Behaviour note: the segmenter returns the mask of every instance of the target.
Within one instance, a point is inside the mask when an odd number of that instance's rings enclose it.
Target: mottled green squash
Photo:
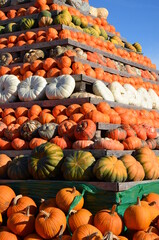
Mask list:
[[[71,23],[72,19],[71,14],[67,11],[69,10],[64,10],[56,17],[55,18],[54,23],[57,24],[62,24],[69,25]]]
[[[35,22],[33,18],[23,18],[20,23],[20,26],[21,30],[30,29],[34,26]]]
[[[41,180],[47,179],[51,179],[59,176],[61,164],[62,163],[61,161],[63,158],[63,153],[62,149],[58,146],[54,144],[48,142],[46,143],[41,145],[37,147],[32,151],[31,156],[28,163],[28,166],[30,174],[32,175],[34,179],[43,179]]]
[[[95,165],[93,169],[93,172],[97,179],[102,180],[100,181],[113,182],[122,182],[126,181],[127,177],[127,172],[126,168],[121,160],[119,160],[114,156],[111,156],[107,157],[103,157],[98,160]]]
[[[64,159],[64,164],[63,162],[61,171],[62,170],[64,178],[67,180],[74,181],[72,180],[81,181],[86,181],[90,180],[93,176],[92,171],[93,164],[95,161],[95,159],[91,153],[86,151],[75,151],[74,154],[69,156]]]
[[[6,33],[10,33],[15,32],[19,30],[19,25],[16,23],[10,23],[5,26],[5,31]]]
[[[29,156],[20,155],[20,156],[15,157],[9,164],[7,172],[9,178],[13,180],[21,180],[30,179],[31,177],[31,176],[28,169],[28,164]]]
[[[72,16],[72,21],[76,26],[80,26],[81,24],[81,19],[80,18],[76,16]]]

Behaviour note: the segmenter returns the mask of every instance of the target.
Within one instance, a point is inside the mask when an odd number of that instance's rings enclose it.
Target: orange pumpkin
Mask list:
[[[28,149],[28,142],[27,142],[24,140],[19,138],[15,138],[11,143],[11,144],[13,148],[13,149],[17,150],[21,150]]]
[[[47,141],[43,139],[39,138],[33,138],[29,143],[30,150],[31,149],[33,149],[41,145],[42,144],[46,143]]]

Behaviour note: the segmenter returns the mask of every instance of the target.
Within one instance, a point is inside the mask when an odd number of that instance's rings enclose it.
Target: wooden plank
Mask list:
[[[17,107],[21,107],[21,106],[29,108],[31,108],[32,105],[36,104],[42,107],[43,108],[51,108],[56,106],[57,105],[61,105],[59,104],[67,106],[72,104],[74,103],[78,104],[82,104],[90,101],[90,98],[67,98],[69,99],[52,100],[46,100],[26,102],[16,102],[10,103],[0,104],[0,108],[4,109],[7,108],[11,108],[16,109]]]
[[[18,47],[20,46],[16,46],[11,48],[5,48],[0,50],[1,53],[6,52],[14,53],[16,52],[29,51],[31,49],[50,49],[57,46],[58,45],[64,46],[69,44],[68,41],[68,39],[59,39],[57,40],[56,40],[48,42],[44,42],[36,43],[29,45],[30,44],[25,45]]]
[[[122,126],[121,124],[107,124],[99,122],[96,124],[98,130],[112,130]]]
[[[153,183],[151,182],[155,183],[159,183],[159,180],[145,180],[141,181],[131,182],[118,183],[118,187],[117,185],[118,190],[116,190],[120,192],[121,191],[125,191],[133,187],[138,185],[139,184],[144,184]]]
[[[2,11],[6,13],[11,10],[14,9],[14,10],[18,10],[20,8],[27,8],[31,6],[33,6],[33,2],[30,2],[21,4],[17,4],[16,0],[12,0],[11,3],[11,5],[10,6],[1,8]],[[16,1],[16,5],[15,3]]]
[[[0,149],[0,153],[6,154],[8,156],[12,158],[13,158],[20,155],[30,155],[32,151],[33,150],[18,150],[20,151],[14,150],[5,150],[1,151]],[[91,152],[93,156],[97,159],[105,156],[106,154],[106,150],[104,149],[89,149],[87,150],[83,149],[83,151],[87,151]],[[78,150],[72,149],[65,149],[66,150],[63,150],[65,158],[66,157],[70,155],[73,155],[74,152]]]

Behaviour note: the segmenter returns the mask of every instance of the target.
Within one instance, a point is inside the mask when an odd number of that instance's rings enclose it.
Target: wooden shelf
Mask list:
[[[16,0],[12,0],[11,3],[11,5],[6,7],[2,7],[1,10],[2,11],[6,13],[14,8],[14,10],[18,10],[20,8],[27,8],[33,5],[33,1],[27,2],[29,3],[19,4],[15,4]]]

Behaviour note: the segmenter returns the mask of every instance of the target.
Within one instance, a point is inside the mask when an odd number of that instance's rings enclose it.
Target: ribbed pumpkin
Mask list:
[[[77,191],[75,187],[71,188],[63,188],[58,191],[56,195],[56,203],[59,208],[66,213],[68,212],[71,205],[75,197],[81,195],[81,194],[78,190]],[[83,207],[84,203],[84,198],[82,197],[78,204],[74,207],[74,210],[79,210]]]
[[[91,149],[94,143],[93,141],[89,140],[77,140],[79,141],[75,141],[72,146],[73,149],[79,149],[77,150],[84,149]]]
[[[4,185],[0,185],[0,213],[2,213],[2,214],[6,211],[14,197],[16,196],[13,190],[9,187]]]
[[[96,162],[93,169],[93,173],[95,174],[96,178],[103,181],[114,182],[122,182],[126,181],[127,177],[127,172],[126,168],[121,160],[119,160],[114,156],[111,156],[107,157],[103,157],[96,161]]]
[[[80,121],[76,126],[74,131],[74,135],[77,140],[90,140],[94,137],[96,130],[96,125],[92,120],[87,119]]]
[[[105,209],[100,211],[95,214],[94,219],[94,226],[98,228],[101,232],[103,235],[107,232],[111,231],[114,234],[118,236],[122,231],[123,225],[122,220],[116,211],[116,205],[113,205],[112,209],[110,210]]]
[[[75,151],[74,154],[69,156],[64,159],[64,162],[61,169],[63,173],[64,178],[67,180],[74,181],[72,180],[81,181],[89,180],[93,177],[92,174],[92,168],[94,161],[95,163],[95,159],[93,156],[90,152],[82,151]]]
[[[101,122],[106,123],[110,123],[110,117],[106,114],[104,114],[96,110],[94,110],[90,112],[85,115],[85,118],[88,119],[92,120],[94,123]]]
[[[29,156],[19,155],[21,156],[16,156],[10,163],[8,167],[7,173],[9,178],[13,180],[29,179],[31,178],[31,174],[30,176],[28,169],[28,164]]]
[[[27,196],[17,195],[13,200],[11,204],[7,210],[7,215],[8,217],[15,213],[23,211],[29,206],[30,208],[30,214],[31,214],[35,215],[37,210],[37,207],[33,199]]]
[[[65,136],[69,138],[74,138],[74,131],[76,124],[76,123],[71,120],[67,120],[63,122],[58,126],[58,133],[61,137]]]
[[[7,178],[7,171],[9,163],[12,161],[11,158],[10,158],[5,154],[0,154],[0,177],[1,179],[6,178]]]
[[[106,137],[110,138],[114,140],[119,140],[120,141],[126,139],[127,135],[127,133],[124,129],[120,128],[115,129],[111,130],[106,133]]]
[[[147,147],[142,147],[134,153],[134,158],[135,156],[136,160],[140,162],[143,167],[143,168],[145,172],[145,179],[149,180],[154,179],[155,179],[159,178],[159,174],[158,161],[156,156],[154,152]]]
[[[158,235],[155,233],[151,232],[151,228],[149,228],[148,231],[139,231],[134,234],[133,239],[134,240],[143,240],[141,239],[148,240],[155,240],[156,239],[157,240],[158,239]]]
[[[7,139],[11,141],[16,138],[19,138],[20,136],[20,125],[18,124],[11,124],[7,127],[8,128],[4,130],[4,135]]]
[[[56,177],[59,173],[60,163],[63,157],[63,153],[60,147],[54,144],[48,142],[45,144],[43,144],[33,150],[30,158],[28,162],[28,166],[30,174],[32,175],[34,179],[48,179]]]
[[[66,217],[64,213],[59,209],[54,207],[49,207],[51,208],[46,208],[45,210],[41,210],[39,214],[37,216],[35,222],[35,227],[36,231],[42,238],[46,239],[50,239],[55,237],[59,232],[62,225],[63,225],[65,231],[66,225]],[[54,227],[51,227],[52,226]]]
[[[120,159],[124,164],[127,170],[128,178],[129,181],[142,181],[144,179],[145,175],[144,169],[143,168],[141,164],[137,161],[136,160],[133,156],[129,155],[125,154],[127,155],[123,155]]]
[[[54,123],[47,123],[38,128],[38,132],[41,138],[46,139],[44,140],[49,140],[55,136],[57,135],[58,127],[58,125]]]
[[[124,150],[124,148],[123,144],[118,141],[119,140],[115,140],[108,138],[99,138],[101,139],[97,139],[94,141],[94,145],[91,147],[94,149],[100,149],[115,150]]]
[[[137,204],[132,205],[127,208],[124,213],[124,222],[126,227],[131,230],[138,230],[136,231],[144,230],[148,228],[152,220],[151,213],[149,210],[150,209],[146,206],[141,204],[139,197],[137,200]]]
[[[34,230],[35,219],[33,215],[30,214],[29,210],[30,210],[28,206],[24,212],[18,212],[13,214],[8,218],[7,223],[7,227],[15,234],[19,236],[24,237],[33,232]]]
[[[0,122],[0,137],[3,137],[4,133],[4,130],[7,129],[7,125],[1,121]]]
[[[68,221],[71,231],[73,232],[79,227],[82,225],[86,224],[90,224],[93,225],[93,216],[91,212],[86,209],[82,208],[83,209],[77,210],[79,211],[73,210],[69,213],[69,217]]]
[[[57,145],[62,149],[71,149],[72,145],[71,141],[66,137],[64,137],[66,136],[62,137],[57,136],[53,138],[49,141],[52,143],[56,144]]]
[[[89,224],[86,224],[79,227],[79,228],[75,230],[72,236],[72,240],[90,239],[93,240],[99,240],[103,239],[102,233],[95,227]]]
[[[134,150],[142,148],[141,147],[141,143],[142,145],[141,140],[141,139],[137,137],[133,136],[131,137],[129,137],[125,139],[122,143],[123,143],[125,151],[126,150]]]
[[[30,120],[32,121],[28,121],[23,124],[20,129],[20,133],[23,138],[23,139],[31,141],[30,140],[35,136],[37,136],[37,133],[38,129],[41,125],[41,123],[35,120]]]

